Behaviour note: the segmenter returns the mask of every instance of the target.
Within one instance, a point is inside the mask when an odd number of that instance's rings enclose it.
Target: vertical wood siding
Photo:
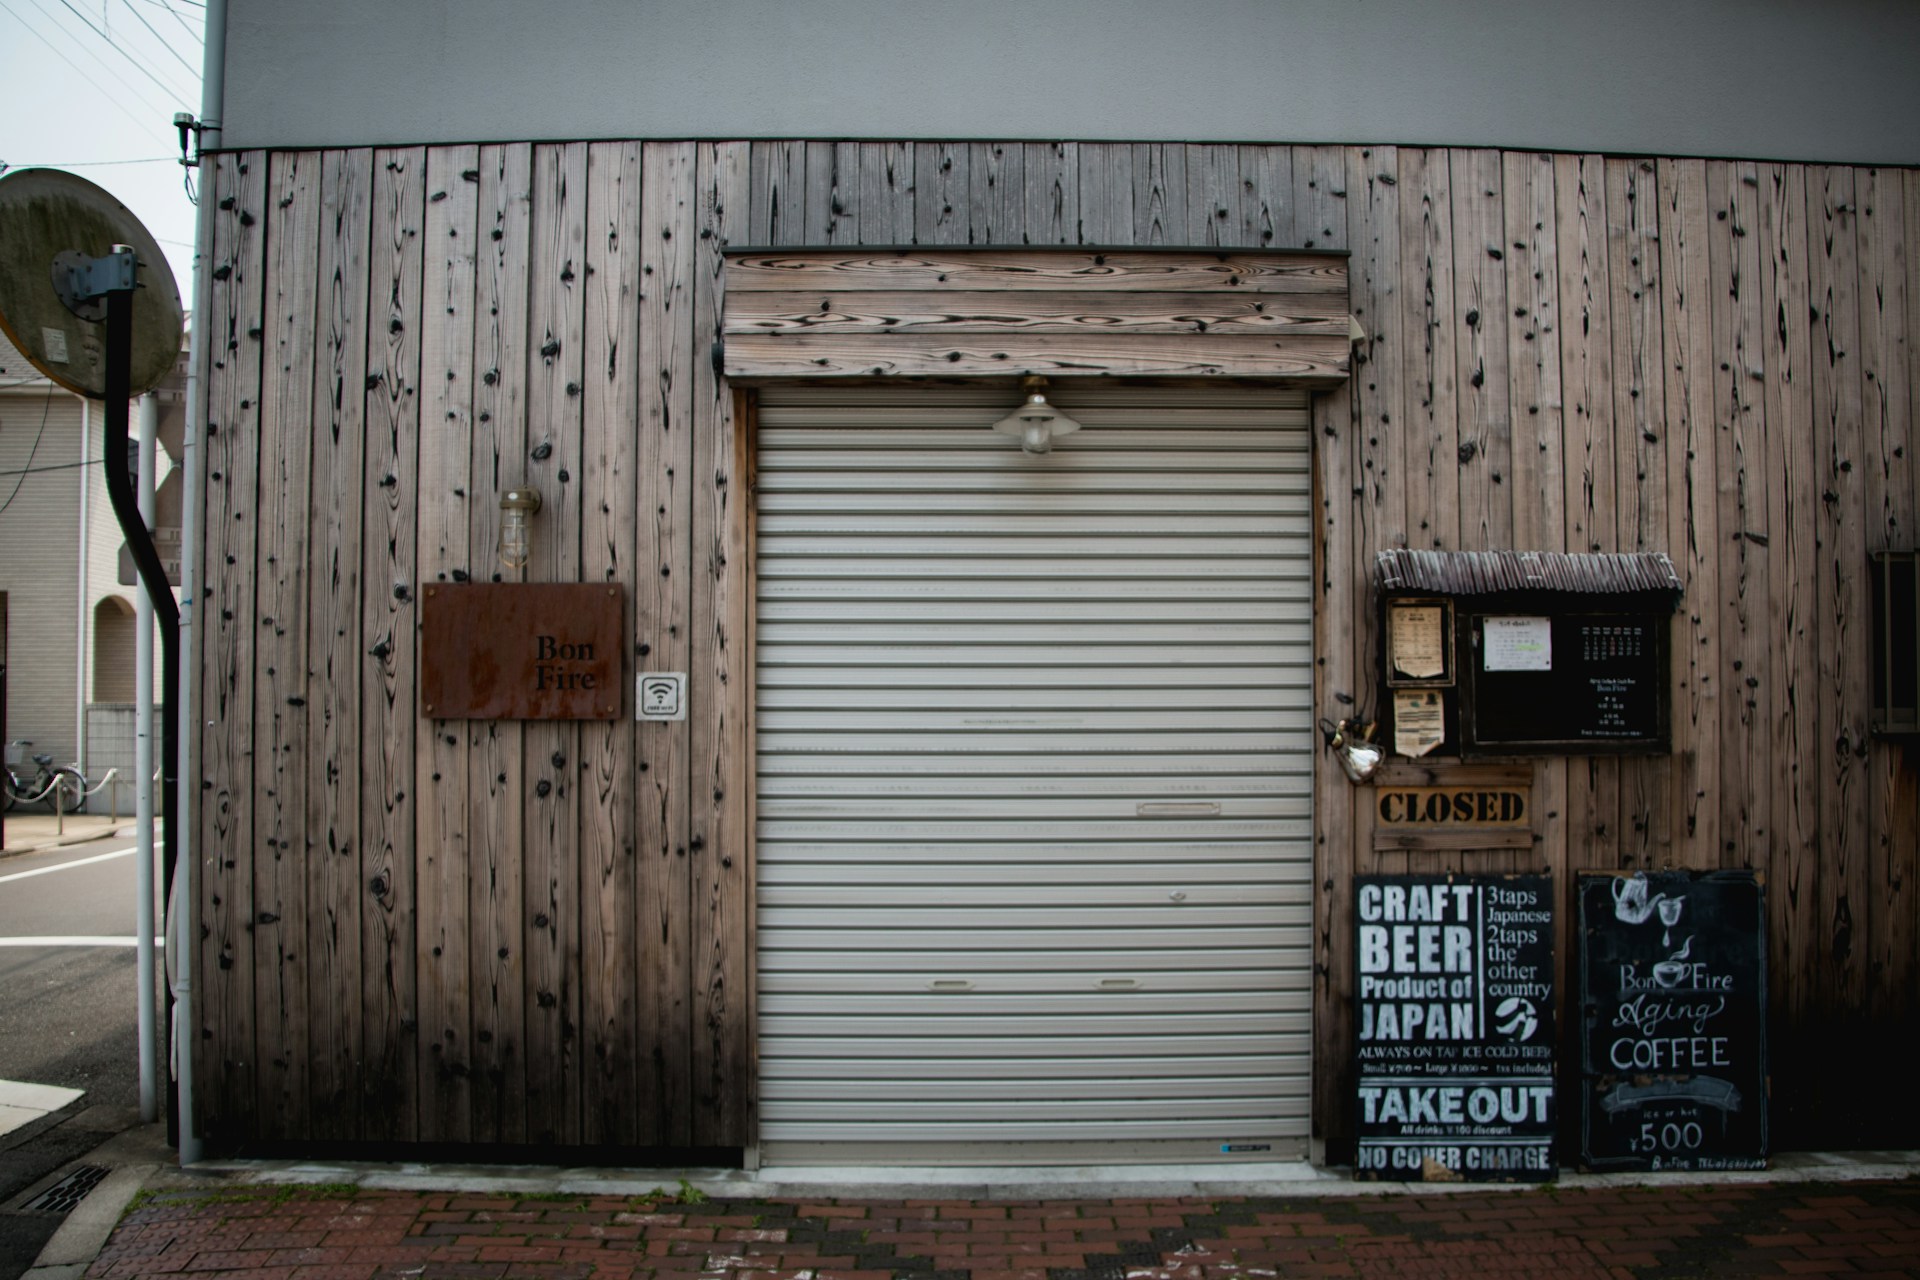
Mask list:
[[[310,670],[306,839],[308,896],[306,934],[312,1126],[320,1137],[343,1138],[359,1133],[360,1085],[365,1040],[361,1016],[361,929],[365,912],[359,791],[361,634],[363,521],[361,492],[366,444],[370,308],[372,152],[328,151],[323,158],[312,446],[308,628]]]
[[[483,1143],[521,1141],[526,1134],[528,1060],[526,1053],[527,973],[523,937],[527,890],[521,835],[526,800],[524,727],[508,720],[465,724],[469,745],[466,780],[470,952],[467,958],[474,1007],[469,1084],[473,1094],[473,1140]],[[490,578],[500,515],[492,496],[520,481],[527,451],[528,252],[531,233],[532,149],[490,146],[480,150],[477,249],[474,356],[475,370],[468,537],[475,572]]]
[[[359,616],[361,662],[352,674],[360,688],[358,790],[361,809],[361,882],[366,888],[360,937],[363,1058],[359,1066],[362,1131],[411,1141],[420,1131],[416,905],[419,885],[413,794],[418,723],[415,706],[416,651],[413,603],[419,444],[425,177],[426,151],[414,149],[375,150],[366,392],[366,447],[359,487],[364,602]]]
[[[199,911],[202,933],[198,962],[207,986],[198,1008],[205,1051],[196,1057],[197,1083],[208,1103],[206,1122],[216,1128],[251,1134],[257,1109],[255,1097],[253,877],[257,850],[253,821],[255,668],[251,642],[256,620],[254,557],[259,540],[255,505],[260,486],[260,390],[263,360],[267,156],[260,153],[226,157],[216,166],[210,275],[199,322],[206,325],[206,421],[202,424],[206,536],[203,550],[205,597],[200,696]]]
[[[1212,245],[1349,250],[1353,309],[1365,332],[1348,386],[1315,398],[1318,709],[1378,708],[1370,559],[1382,547],[1667,551],[1687,584],[1674,627],[1674,752],[1656,759],[1549,758],[1534,765],[1544,838],[1532,854],[1373,852],[1368,800],[1325,758],[1317,780],[1315,1124],[1337,1160],[1349,1139],[1351,876],[1412,868],[1548,869],[1570,899],[1574,872],[1615,866],[1756,867],[1770,885],[1776,1119],[1783,1142],[1920,1139],[1920,1117],[1890,1079],[1829,1084],[1825,1061],[1902,1062],[1883,1042],[1916,1026],[1920,788],[1911,758],[1867,733],[1865,555],[1920,537],[1913,421],[1920,390],[1920,173],[1898,170],[1430,148],[775,141],[715,144],[614,142],[228,154],[217,162],[207,324],[200,807],[202,1120],[213,1137],[724,1147],[752,1141],[748,426],[708,355],[720,318],[723,247],[936,244]],[[440,723],[417,715],[417,600],[434,582],[493,577],[498,490],[526,482],[543,491],[531,580],[607,582],[628,599],[633,668],[689,672],[694,714],[685,724]]]
[[[478,153],[472,146],[435,150],[428,158],[423,300],[432,323],[423,322],[422,389],[424,399],[419,442],[419,513],[416,550],[420,580],[431,585],[467,569],[473,413],[475,302],[477,285]],[[466,807],[469,743],[460,724],[429,725],[417,754],[413,793],[416,798],[418,902],[421,1134],[440,1141],[467,1141],[472,1135],[472,1009],[468,962],[470,938],[466,874],[472,862]]]

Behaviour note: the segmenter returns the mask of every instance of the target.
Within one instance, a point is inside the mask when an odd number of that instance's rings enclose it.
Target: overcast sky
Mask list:
[[[182,300],[191,309],[195,211],[186,194],[173,115],[180,110],[199,115],[204,4],[199,0],[0,0],[0,162],[13,168],[38,165],[65,169],[109,191],[135,214],[167,254]]]

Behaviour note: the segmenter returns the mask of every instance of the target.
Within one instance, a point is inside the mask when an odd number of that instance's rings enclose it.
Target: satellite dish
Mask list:
[[[70,391],[98,401],[106,396],[104,308],[81,302],[79,315],[61,299],[67,269],[81,259],[107,257],[116,245],[132,246],[138,260],[137,286],[133,295],[133,340],[128,394],[135,397],[154,389],[172,372],[180,356],[184,319],[176,283],[157,243],[133,213],[106,191],[80,177],[55,169],[24,169],[0,177],[0,330],[38,371]]]

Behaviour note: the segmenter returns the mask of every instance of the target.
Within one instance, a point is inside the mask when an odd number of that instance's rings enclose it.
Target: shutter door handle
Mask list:
[[[1189,801],[1185,802],[1164,801],[1160,802],[1142,802],[1136,805],[1136,815],[1146,817],[1183,817],[1220,816],[1222,805],[1218,802]]]

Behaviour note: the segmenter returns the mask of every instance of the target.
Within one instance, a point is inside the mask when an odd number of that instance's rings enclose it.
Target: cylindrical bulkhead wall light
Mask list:
[[[498,552],[501,563],[509,569],[523,568],[529,561],[531,554],[531,518],[541,510],[541,497],[537,491],[529,488],[517,488],[504,491],[500,499],[502,517],[499,531]]]

